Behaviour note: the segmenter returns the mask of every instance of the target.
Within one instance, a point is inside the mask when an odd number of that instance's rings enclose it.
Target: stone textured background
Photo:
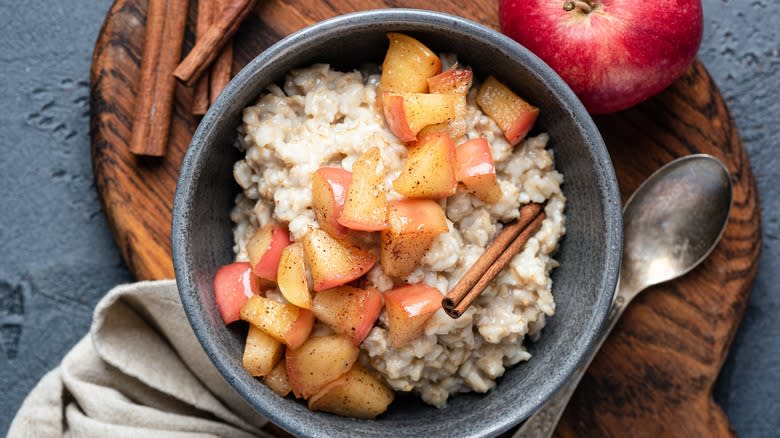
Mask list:
[[[0,262],[0,432],[3,436],[24,397],[42,375],[57,364],[65,352],[88,330],[93,306],[111,286],[131,280],[112,239],[95,192],[91,173],[88,131],[88,76],[93,43],[112,0],[0,0],[0,28],[5,32],[0,44]],[[780,152],[775,147],[780,135],[780,0],[704,0],[705,32],[700,57],[721,88],[748,149],[761,196],[764,245],[758,277],[744,319],[715,389],[716,400],[723,406],[739,435],[746,437],[776,436],[780,428],[780,341],[780,184]]]

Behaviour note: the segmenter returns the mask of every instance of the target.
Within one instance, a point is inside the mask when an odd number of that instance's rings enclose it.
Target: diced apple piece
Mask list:
[[[502,195],[497,179],[491,149],[486,138],[476,138],[459,145],[456,150],[456,172],[458,181],[464,185],[467,191],[472,193],[485,203],[491,204],[500,200]]]
[[[393,183],[394,189],[402,195],[411,198],[428,198],[437,199],[446,197],[454,194],[457,187],[455,168],[456,156],[454,142],[447,133],[437,132],[422,136],[419,140],[409,146],[407,159],[403,170]]]
[[[345,284],[360,277],[373,267],[377,259],[375,255],[350,244],[336,239],[321,230],[312,230],[303,237],[304,250],[310,266],[315,291],[320,291]]]
[[[264,376],[262,380],[269,388],[282,397],[286,397],[291,391],[291,387],[287,373],[285,361],[279,361],[269,374]]]
[[[337,333],[345,334],[352,339],[354,345],[358,345],[365,339],[378,317],[382,307],[382,294],[374,289],[363,289],[347,286],[342,286],[318,292],[314,297],[312,310],[317,319],[327,325]]]
[[[447,223],[444,211],[436,201],[419,199],[415,200],[409,199],[391,202],[389,207],[388,220],[389,227],[380,233],[380,258],[383,271],[387,274],[393,276],[404,277],[411,273],[428,250],[437,236],[448,231]]]
[[[382,72],[380,85],[382,90],[390,92],[407,92],[424,93],[428,91],[428,84],[427,79],[441,72],[441,63],[438,57],[427,47],[417,40],[404,34],[391,32],[387,34],[390,43],[382,67]]]
[[[366,231],[376,231],[386,228],[386,219],[387,205],[385,179],[386,169],[381,159],[379,147],[372,147],[365,152],[353,163],[352,172],[352,177],[341,214],[337,219],[340,224],[350,229]]]
[[[329,384],[309,399],[308,405],[310,410],[327,412],[339,415],[362,419],[371,419],[384,412],[394,399],[394,393],[385,383],[378,379],[362,366],[356,364],[343,376]]]
[[[298,348],[294,349],[288,349],[286,353],[286,369],[293,393],[298,397],[307,398],[315,394],[327,384],[337,379],[348,371],[358,358],[359,350],[348,337],[341,335],[332,335],[311,338]]]
[[[321,229],[327,232],[334,237],[342,239],[347,237],[348,229],[339,223],[338,219],[342,212],[352,177],[352,173],[340,168],[331,168],[325,167],[317,170],[312,176],[312,206]]]
[[[539,114],[539,109],[533,106],[517,95],[505,85],[490,75],[481,86],[475,100],[480,107],[490,118],[494,120],[504,134],[505,138],[514,146],[526,136],[533,126]]]
[[[214,278],[213,285],[216,305],[225,323],[229,324],[239,319],[240,309],[250,297],[260,293],[259,279],[252,274],[252,270],[250,264],[245,262],[236,262],[220,267],[217,271]]]
[[[243,366],[250,375],[258,377],[268,375],[280,359],[282,354],[282,343],[255,326],[250,324],[245,346],[242,362]]]
[[[456,64],[446,71],[427,79],[430,93],[447,94],[455,94],[466,95],[471,87],[473,78],[473,72],[469,69],[459,69]]]
[[[246,245],[248,255],[254,274],[261,278],[273,281],[276,281],[279,262],[281,255],[283,249],[290,244],[290,239],[289,232],[284,228],[270,224],[256,231],[250,238]]]
[[[303,244],[298,241],[286,247],[282,253],[277,276],[277,280],[280,291],[287,301],[296,306],[308,309],[310,309],[312,304],[311,295],[309,291],[306,273],[305,258]]]
[[[388,322],[392,346],[397,348],[402,347],[420,336],[428,319],[441,307],[442,295],[437,289],[421,283],[393,289],[384,293],[385,304],[387,311]]]
[[[458,106],[465,100],[465,96],[453,94],[391,93],[383,92],[383,111],[389,128],[402,142],[408,142],[416,140],[417,133],[426,126],[443,123],[453,119],[458,115]]]
[[[296,348],[305,342],[311,332],[315,318],[310,310],[303,309],[288,303],[281,303],[261,296],[255,295],[249,299],[241,309],[240,315],[241,319],[254,325],[284,344],[291,348]]]

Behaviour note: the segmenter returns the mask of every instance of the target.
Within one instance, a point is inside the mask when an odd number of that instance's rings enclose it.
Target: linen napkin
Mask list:
[[[164,280],[119,286],[111,290],[96,306],[90,331],[64,358],[59,366],[45,375],[24,401],[10,427],[8,437],[128,437],[151,436],[168,438],[272,436],[259,429],[268,421],[258,414],[227,384],[208,358],[195,336],[185,316],[174,280]]]

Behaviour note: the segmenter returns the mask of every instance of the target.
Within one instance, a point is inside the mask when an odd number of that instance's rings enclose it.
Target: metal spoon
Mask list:
[[[725,229],[732,199],[732,186],[728,171],[720,161],[709,155],[697,154],[676,159],[656,171],[634,192],[623,209],[624,237],[623,257],[617,290],[605,326],[589,355],[559,391],[518,429],[513,438],[542,438],[551,436],[570,398],[589,365],[631,300],[648,287],[680,277],[701,263],[713,250]]]

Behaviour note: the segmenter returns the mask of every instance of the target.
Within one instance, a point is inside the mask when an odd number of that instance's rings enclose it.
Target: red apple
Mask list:
[[[566,81],[592,114],[601,114],[619,111],[639,103],[656,94],[672,83],[692,63],[701,41],[703,26],[701,0],[636,1],[631,0],[499,0],[499,15],[501,30],[540,57]]]

